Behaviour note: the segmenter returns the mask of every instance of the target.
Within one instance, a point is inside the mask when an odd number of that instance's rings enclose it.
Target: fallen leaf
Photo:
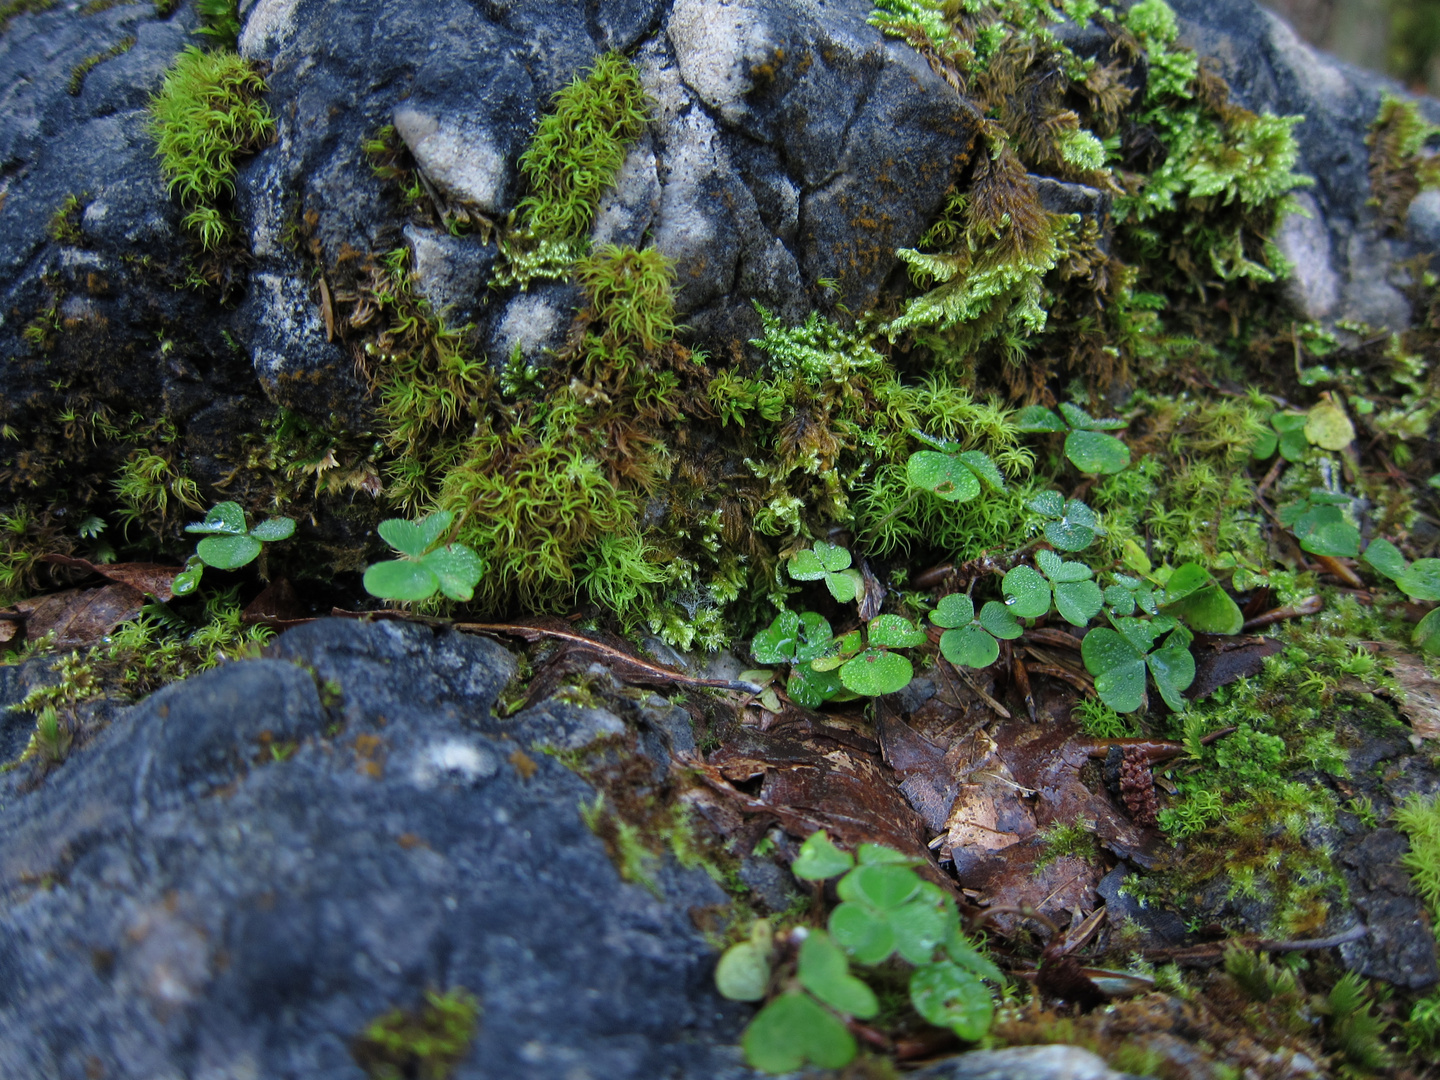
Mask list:
[[[1440,683],[1430,673],[1425,661],[1412,653],[1386,649],[1389,671],[1401,688],[1402,696],[1397,705],[1401,713],[1409,720],[1416,739],[1440,740]]]
[[[296,595],[292,585],[286,578],[281,577],[274,580],[246,606],[242,613],[242,622],[248,625],[261,625],[280,630],[287,629],[313,620],[307,616]]]
[[[803,838],[823,828],[840,846],[852,849],[862,841],[885,845],[922,861],[920,873],[953,893],[955,883],[939,870],[925,844],[924,822],[909,806],[880,761],[878,744],[855,731],[814,719],[791,706],[765,731],[745,726],[737,736],[711,754],[702,774],[712,787],[736,802],[753,821],[751,828],[757,832],[777,821],[792,836]]]
[[[1197,634],[1191,648],[1196,667],[1196,676],[1184,696],[1193,701],[1202,699],[1222,687],[1241,678],[1258,674],[1262,669],[1264,660],[1284,648],[1277,638],[1255,636],[1242,638]]]
[[[145,595],[138,589],[123,583],[112,583],[96,589],[74,589],[18,602],[15,609],[26,616],[25,632],[27,641],[36,641],[53,630],[57,647],[63,649],[83,648],[97,644],[119,624],[136,618],[145,602]]]
[[[179,566],[147,563],[127,563],[97,564],[84,559],[65,555],[52,554],[39,557],[40,561],[69,568],[84,570],[98,575],[112,582],[128,585],[163,602],[170,600],[173,595],[172,587],[174,578],[183,568]]]

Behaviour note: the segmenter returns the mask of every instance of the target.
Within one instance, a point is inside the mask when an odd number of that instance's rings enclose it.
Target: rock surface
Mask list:
[[[489,288],[496,249],[486,229],[457,237],[409,226],[360,144],[394,123],[441,201],[502,219],[519,199],[518,158],[550,97],[608,48],[632,52],[654,104],[654,119],[599,211],[595,241],[649,241],[679,263],[681,314],[698,342],[714,353],[755,335],[754,300],[792,320],[832,301],[861,311],[895,270],[894,249],[914,243],[974,146],[975,111],[910,48],[866,25],[870,0],[622,0],[411,5],[362,0],[339,9],[316,0],[246,0],[239,49],[267,68],[277,139],[240,169],[235,208],[254,258],[228,262],[220,285],[193,290],[194,253],[155,162],[143,107],[197,24],[188,5],[162,20],[147,6],[120,6],[92,15],[68,6],[14,17],[0,41],[0,384],[0,422],[42,433],[40,450],[89,469],[83,438],[65,442],[52,417],[67,406],[153,416],[162,404],[201,484],[224,478],[238,461],[237,446],[275,404],[364,430],[370,406],[347,347],[327,331],[315,269],[353,273],[368,255],[410,248],[422,290],[457,324],[472,322],[496,364],[517,345],[531,362],[561,342],[580,298],[570,286],[517,294]],[[1185,42],[1217,58],[1240,102],[1282,113],[1301,113],[1302,167],[1317,179],[1278,238],[1296,266],[1289,295],[1304,317],[1401,325],[1410,317],[1395,264],[1437,241],[1440,199],[1417,199],[1407,238],[1382,238],[1367,203],[1365,131],[1389,83],[1312,53],[1282,24],[1246,0],[1178,2]],[[81,199],[80,239],[54,240],[46,230],[67,194]],[[132,49],[91,69],[76,97],[66,91],[74,65],[132,34]],[[16,489],[55,482],[32,458],[7,464],[2,481]],[[37,319],[51,323],[54,340],[42,348],[22,336]],[[91,362],[97,354],[121,360],[106,375]]]
[[[1181,41],[1214,61],[1240,103],[1252,109],[1305,117],[1295,130],[1301,157],[1296,169],[1313,177],[1316,185],[1295,195],[1300,211],[1286,220],[1276,241],[1296,270],[1286,286],[1288,298],[1302,316],[1315,320],[1353,320],[1399,330],[1410,324],[1410,306],[1401,289],[1405,279],[1398,263],[1422,251],[1434,251],[1438,237],[1427,225],[1426,202],[1411,217],[1405,237],[1392,238],[1381,235],[1370,199],[1369,160],[1365,137],[1386,92],[1404,93],[1394,81],[1353,67],[1308,47],[1278,16],[1244,0],[1177,0],[1172,4],[1182,23]],[[1440,119],[1440,103],[1422,98],[1421,112],[1432,124]]]
[[[473,1049],[456,1077],[721,1077],[746,1075],[733,1045],[745,1014],[711,989],[712,955],[686,910],[725,899],[705,874],[668,867],[657,878],[664,898],[622,881],[576,809],[594,793],[553,758],[538,753],[528,780],[510,760],[520,731],[542,736],[569,706],[549,705],[504,722],[490,716],[494,697],[515,670],[509,653],[488,641],[399,624],[324,621],[278,639],[267,659],[236,663],[168,688],[126,714],[28,795],[8,790],[0,814],[0,1074],[16,1077],[362,1077],[349,1043],[370,1020],[396,1006],[414,1007],[426,988],[466,987],[484,1009]]]

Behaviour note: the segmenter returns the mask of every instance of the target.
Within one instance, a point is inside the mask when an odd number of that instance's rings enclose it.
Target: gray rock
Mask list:
[[[446,232],[407,225],[403,232],[411,249],[417,288],[450,325],[461,325],[471,322],[486,299],[484,295],[497,254],[494,244],[483,244],[474,236],[453,236]]]
[[[1315,186],[1300,195],[1301,205],[1313,218],[1285,222],[1277,238],[1283,252],[1297,267],[1297,275],[1287,286],[1287,296],[1304,318],[1365,321],[1377,327],[1399,329],[1409,324],[1411,311],[1402,290],[1407,281],[1397,264],[1420,251],[1414,240],[1433,250],[1422,231],[1402,240],[1380,236],[1369,200],[1368,153],[1364,140],[1385,92],[1403,93],[1402,87],[1390,80],[1352,67],[1306,46],[1280,18],[1245,0],[1174,0],[1172,5],[1181,19],[1181,42],[1217,60],[1236,100],[1249,108],[1305,117],[1295,130],[1301,156],[1297,169],[1315,178]],[[1420,100],[1421,112],[1432,122],[1440,118],[1440,102]]]
[[[957,1056],[912,1074],[918,1080],[1124,1080],[1131,1075],[1112,1070],[1099,1055],[1079,1047],[1064,1045],[1014,1047],[1001,1050],[975,1051]]]
[[[562,347],[575,314],[584,303],[584,296],[578,286],[568,282],[549,282],[532,285],[528,291],[515,295],[493,319],[489,339],[490,355],[497,364],[506,361],[517,348],[525,362],[547,367],[551,362],[550,354]]]
[[[456,1077],[747,1077],[734,1044],[747,1011],[719,1000],[710,986],[714,959],[685,912],[725,898],[704,874],[667,866],[657,880],[665,899],[623,882],[577,813],[590,788],[551,757],[539,754],[527,780],[510,763],[513,724],[491,716],[493,697],[515,669],[507,651],[491,642],[401,624],[325,621],[281,636],[268,659],[231,664],[164,690],[123,715],[29,794],[10,797],[0,811],[0,1074],[7,1076],[152,1078],[189,1076],[358,1077],[349,1042],[372,1019],[395,1006],[414,1007],[427,987],[465,987],[477,995],[484,1010],[475,1044]],[[534,709],[525,722],[538,727],[547,713]],[[268,748],[293,746],[281,761]]]

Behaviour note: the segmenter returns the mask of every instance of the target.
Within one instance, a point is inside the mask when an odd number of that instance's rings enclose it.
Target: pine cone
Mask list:
[[[1132,746],[1124,749],[1119,768],[1119,786],[1121,797],[1135,822],[1143,826],[1154,826],[1158,824],[1158,801],[1155,793],[1153,776],[1146,753],[1142,748]]]

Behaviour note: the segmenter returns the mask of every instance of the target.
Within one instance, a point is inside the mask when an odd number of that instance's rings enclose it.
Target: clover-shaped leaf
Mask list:
[[[911,867],[918,865],[924,861],[886,846],[867,842],[862,842],[856,848],[856,862],[860,865],[897,865]]]
[[[1086,564],[1075,561],[1066,561],[1051,551],[1042,550],[1036,554],[1036,564],[1050,581],[1053,590],[1055,606],[1060,615],[1073,625],[1084,626],[1099,612],[1104,602],[1100,588],[1092,579],[1094,574]]]
[[[715,978],[717,990],[727,999],[739,1001],[756,1001],[764,998],[771,977],[772,928],[766,919],[757,919],[752,927],[750,939],[727,948],[717,966]]]
[[[1305,432],[1307,417],[1305,413],[1287,412],[1274,412],[1269,419],[1269,427],[1258,436],[1251,450],[1252,457],[1258,460],[1268,459],[1278,449],[1285,460],[1292,463],[1302,461],[1309,445]]]
[[[802,844],[798,854],[791,867],[792,875],[805,880],[823,880],[845,873],[854,867],[854,859],[849,854],[840,850],[823,830],[810,835]]]
[[[245,534],[248,530],[244,512],[237,502],[227,501],[216,505],[207,514],[205,519],[200,523],[194,523],[186,526],[185,532],[196,533],[239,535]]]
[[[1412,634],[1412,643],[1422,651],[1429,655],[1440,655],[1440,608],[1436,608],[1427,613],[1417,624]]]
[[[1045,536],[1052,546],[1063,551],[1078,551],[1088,547],[1102,531],[1096,514],[1084,503],[1074,499],[1067,501],[1057,492],[1048,491],[1040,493],[1028,502],[1029,508],[1046,520],[1044,524]]]
[[[453,518],[449,512],[434,512],[418,523],[393,518],[382,522],[376,531],[403,557],[374,564],[367,569],[362,584],[371,595],[388,600],[404,602],[417,602],[429,599],[438,591],[454,601],[469,601],[484,570],[484,563],[473,550],[463,544],[451,544],[441,548],[434,547],[448,529]]]
[[[1235,602],[1219,585],[1203,565],[1192,562],[1177,568],[1167,580],[1161,606],[1167,613],[1182,619],[1192,630],[1203,633],[1230,635],[1239,633],[1244,623],[1243,613]]]
[[[981,492],[980,482],[973,472],[962,463],[957,454],[944,454],[933,451],[918,451],[910,455],[907,465],[907,476],[911,484],[930,492],[939,498],[954,502],[964,502],[974,499]]]
[[[913,666],[908,658],[882,649],[868,648],[846,663],[839,669],[840,679],[844,687],[861,696],[879,696],[897,691],[907,686],[913,677]]]
[[[1355,557],[1359,552],[1360,534],[1358,529],[1345,518],[1340,506],[1350,502],[1345,497],[1321,490],[1313,490],[1308,497],[1281,507],[1278,512],[1279,522],[1292,530],[1302,550],[1313,554],[1331,557]]]
[[[188,565],[178,578],[182,596],[193,591],[198,585],[204,565],[224,570],[238,569],[250,563],[261,554],[262,543],[286,539],[295,532],[295,521],[289,518],[272,517],[249,530],[244,512],[238,503],[227,501],[213,507],[202,522],[186,526],[186,532],[207,534],[196,546],[197,563]]]
[[[1111,474],[1120,472],[1130,464],[1130,451],[1123,441],[1114,436],[1096,431],[1074,430],[1067,435],[1064,446],[1066,455],[1080,472],[1094,474]]]
[[[249,535],[212,535],[200,540],[195,552],[206,565],[223,570],[236,569],[246,565],[258,557],[262,549],[262,542]]]
[[[379,524],[377,531],[383,540],[403,555],[413,559],[420,559],[430,550],[450,526],[453,516],[449,511],[434,512],[417,523],[402,519],[387,519]]]
[[[977,950],[961,930],[957,918],[946,938],[945,948],[950,960],[973,974],[998,984],[1004,982],[1004,976],[992,961]]]
[[[1150,615],[1157,614],[1158,606],[1153,590],[1147,583],[1140,579],[1116,573],[1111,575],[1115,582],[1104,590],[1104,602],[1118,616],[1131,616],[1138,609]]]
[[[1423,601],[1440,600],[1440,559],[1423,558],[1409,564],[1394,543],[1378,537],[1368,545],[1362,557],[1365,562],[1380,573],[1394,581],[1396,585],[1412,599]]]
[[[870,987],[850,974],[848,958],[823,930],[810,933],[802,944],[799,953],[798,973],[801,982],[816,998],[840,1012],[864,1019],[875,1016],[879,1009],[879,1003]]]
[[[1031,405],[1021,409],[1017,415],[1015,425],[1019,431],[1031,433],[1050,432],[1062,432],[1067,430],[1067,425],[1061,417],[1049,409],[1038,405]]]
[[[778,1075],[795,1071],[808,1062],[821,1069],[839,1069],[854,1059],[857,1048],[854,1038],[841,1020],[803,991],[791,991],[778,996],[756,1015],[742,1037],[742,1045],[749,1064],[765,1072]]]
[[[1154,620],[1116,619],[1116,629],[1096,628],[1087,633],[1082,642],[1082,659],[1095,681],[1095,688],[1102,701],[1117,712],[1134,712],[1144,701],[1147,666],[1167,706],[1178,712],[1184,705],[1182,694],[1193,682],[1195,674],[1194,660],[1188,648],[1188,634],[1172,618],[1162,617]],[[1168,629],[1171,633],[1162,647],[1151,651],[1154,640]]]
[[[1396,581],[1404,574],[1409,564],[1398,548],[1391,542],[1383,538],[1373,539],[1365,550],[1362,559],[1374,569],[1389,579]]]
[[[1413,599],[1424,601],[1440,600],[1440,559],[1424,558],[1413,562],[1400,577],[1397,582],[1401,590]]]
[[[995,491],[1005,491],[1004,478],[990,457],[979,451],[957,451],[952,449],[947,452],[919,451],[912,453],[907,463],[907,477],[913,485],[927,491],[946,501],[963,502],[974,499],[981,492],[981,483]]]
[[[941,961],[920,966],[912,973],[909,987],[911,1000],[917,1012],[928,1022],[938,1027],[949,1028],[961,1039],[972,1042],[981,1039],[989,1029],[994,1015],[994,1006],[991,992],[975,975],[954,963]]]
[[[996,638],[1012,639],[1021,635],[1024,630],[1004,605],[994,601],[987,602],[977,619],[972,602],[968,596],[956,593],[943,597],[930,618],[933,623],[946,629],[940,640],[940,651],[952,664],[980,669],[987,667],[999,657],[999,647]]]
[[[868,623],[866,629],[868,641],[871,646],[881,646],[893,648],[916,647],[924,644],[927,640],[925,632],[919,629],[909,620],[897,615],[889,614],[878,615]]]
[[[294,534],[296,527],[295,521],[287,517],[271,517],[253,527],[248,535],[263,542],[273,542],[287,539]]]
[[[796,704],[813,709],[829,701],[844,697],[846,692],[837,670],[817,671],[808,663],[800,663],[793,667],[786,688],[787,694]]]
[[[1025,618],[1038,618],[1049,612],[1051,600],[1051,590],[1049,582],[1031,567],[1018,566],[1007,572],[1002,580],[1002,591],[1007,598],[1007,607],[1013,616]]]
[[[946,659],[954,665],[980,669],[988,667],[998,659],[1000,649],[995,637],[977,625],[968,625],[964,627],[947,630],[941,637],[940,648]]]
[[[791,577],[800,581],[823,580],[833,597],[840,603],[852,601],[860,595],[863,587],[858,571],[850,569],[852,561],[851,553],[843,547],[818,540],[812,549],[799,551],[790,557],[786,567]]]
[[[777,664],[794,662],[800,629],[800,616],[787,608],[778,614],[769,627],[754,636],[751,642],[751,654],[755,661],[761,664]]]
[[[1066,456],[1080,472],[1104,474],[1119,472],[1130,463],[1130,451],[1121,439],[1104,433],[1105,429],[1125,428],[1125,421],[1116,419],[1101,420],[1092,417],[1074,404],[1062,403],[1059,415],[1041,406],[1030,406],[1021,410],[1017,418],[1017,428],[1027,432],[1068,432],[1064,446]]]

